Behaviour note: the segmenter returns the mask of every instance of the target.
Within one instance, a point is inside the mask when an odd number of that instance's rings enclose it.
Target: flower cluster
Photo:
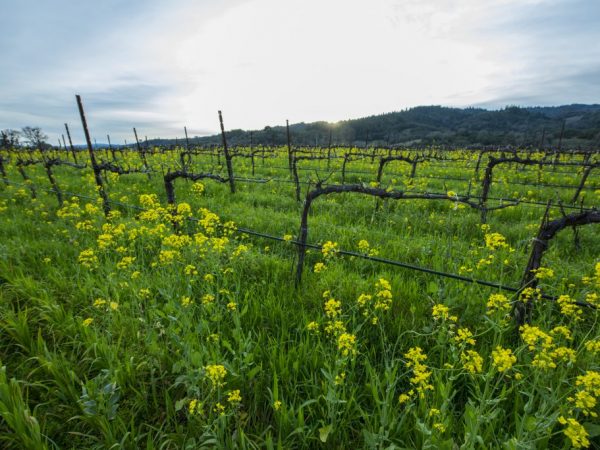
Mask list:
[[[97,268],[98,264],[98,258],[95,254],[94,249],[86,249],[81,251],[78,257],[78,260],[81,265],[89,269]]]
[[[585,448],[589,447],[590,443],[589,438],[588,440],[589,435],[585,429],[576,419],[572,418],[565,418],[564,416],[560,416],[558,420],[563,425],[567,425],[563,432],[570,439],[571,443],[574,448]]]
[[[433,387],[428,380],[432,377],[432,373],[423,362],[423,361],[427,360],[427,356],[420,347],[412,347],[403,355],[406,359],[405,365],[413,370],[412,371],[413,376],[409,380],[413,388],[406,395],[412,397],[416,392],[419,398],[423,399],[427,391],[433,391]]]
[[[576,320],[580,320],[583,312],[581,308],[576,304],[575,300],[568,295],[560,295],[557,301],[557,305],[558,303],[561,313],[566,316],[570,317]]]
[[[204,193],[205,189],[205,187],[203,183],[197,181],[192,185],[191,190],[194,193],[198,195],[202,195]]]
[[[513,353],[511,349],[500,347],[502,346],[497,346],[495,350],[492,351],[492,355],[493,365],[499,372],[505,372],[511,369],[517,360]]]
[[[541,280],[542,279],[553,278],[554,276],[554,272],[551,268],[540,267],[537,269],[532,270],[536,278]]]
[[[586,373],[577,377],[575,383],[577,390],[574,397],[567,398],[569,399],[567,400],[585,416],[596,418],[598,417],[598,413],[594,410],[598,404],[598,399],[600,396],[600,372],[592,371],[586,371]]]
[[[358,242],[358,248],[360,252],[369,256],[376,256],[380,253],[379,252],[376,248],[371,247],[368,241],[363,239]]]
[[[322,250],[323,257],[327,259],[332,257],[335,256],[338,250],[338,245],[336,242],[328,241],[323,244],[322,248],[321,252]]]
[[[329,319],[333,319],[337,317],[341,314],[341,301],[337,300],[330,296],[329,291],[326,291],[323,295],[325,299],[324,308],[325,314]]]
[[[371,323],[374,325],[378,323],[379,319],[378,313],[389,311],[391,307],[393,298],[390,282],[383,278],[380,278],[375,284],[375,294],[360,294],[357,300],[358,307],[362,312],[363,316],[370,317]]]
[[[356,347],[356,336],[352,334],[348,333],[343,333],[338,336],[337,345],[338,351],[345,357],[351,355],[356,355],[357,352]]]
[[[460,354],[460,359],[464,369],[472,374],[481,373],[483,366],[483,359],[477,351],[473,350],[466,350]]]
[[[223,365],[208,365],[204,367],[205,371],[205,375],[210,381],[213,387],[221,387],[226,384],[224,380],[227,374],[227,371]]]
[[[557,346],[552,334],[562,336],[569,340],[570,334],[568,330],[563,327],[556,327],[550,333],[546,333],[538,327],[526,324],[520,327],[521,337],[530,350],[536,352],[531,365],[539,369],[552,369],[556,368],[558,362],[574,363],[576,359],[576,353],[573,349],[563,346]]]
[[[454,322],[458,322],[458,317],[454,315],[450,315],[450,311],[448,307],[442,304],[435,304],[432,309],[432,316],[434,320],[440,320]]]
[[[488,233],[484,234],[485,243],[486,247],[492,250],[495,250],[499,248],[509,248],[508,244],[505,237],[501,234],[496,232]]]
[[[487,315],[493,315],[496,313],[503,315],[507,314],[510,310],[511,307],[508,299],[505,295],[498,293],[494,294],[491,294],[488,300],[487,305]]]

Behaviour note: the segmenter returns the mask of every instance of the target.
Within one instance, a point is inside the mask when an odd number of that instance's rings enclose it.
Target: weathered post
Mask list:
[[[76,164],[78,163],[75,150],[73,145],[70,133],[69,128],[67,123],[64,123],[69,142],[70,148],[74,161]]]
[[[135,127],[133,127],[134,135],[135,135],[136,145],[138,152],[142,160],[145,170],[148,171],[148,177],[150,178],[149,168],[148,166],[146,157],[145,152],[141,147],[138,137],[137,132]]]
[[[103,208],[105,216],[108,216],[110,212],[110,206],[108,196],[104,187],[100,169],[97,164],[95,156],[93,151],[90,137],[83,107],[80,95],[76,95],[76,98],[84,132],[91,162],[94,174],[95,181],[98,188],[98,191],[103,203]]]
[[[235,184],[232,165],[232,159],[230,154],[229,154],[226,137],[222,116],[222,113],[219,109],[218,113],[222,135],[222,139],[224,150],[224,154],[226,161],[227,168],[229,180],[230,189],[231,193],[235,193]]]
[[[287,139],[288,159],[288,166],[290,171],[290,175],[292,172],[292,155],[291,142],[289,126],[289,120],[286,119],[286,131]]]

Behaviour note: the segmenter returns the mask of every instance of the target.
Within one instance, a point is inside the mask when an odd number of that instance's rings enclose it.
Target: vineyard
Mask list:
[[[82,104],[78,103],[89,148],[81,150],[68,143],[51,149],[4,147],[0,152],[0,439],[4,448],[157,448],[357,448],[504,449],[589,448],[600,445],[600,328],[597,308],[600,304],[600,154],[594,151],[553,148],[401,148],[299,147],[288,132],[288,145],[230,147],[220,112],[223,146],[192,146],[186,138],[174,146],[150,147],[137,139],[133,147],[92,148]]]

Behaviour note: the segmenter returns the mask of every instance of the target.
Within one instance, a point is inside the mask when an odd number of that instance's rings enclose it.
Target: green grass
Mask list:
[[[164,240],[175,233],[167,211],[161,174],[108,176],[109,198],[138,206],[140,194],[157,193],[158,220],[143,220],[136,209],[116,207],[120,214],[107,221],[95,200],[69,201],[72,218],[59,209],[42,167],[34,166],[25,169],[38,188],[38,199],[33,201],[25,187],[1,185],[0,194],[0,434],[4,448],[146,448],[150,449],[209,448],[569,448],[574,442],[564,431],[576,430],[593,445],[600,436],[597,404],[576,405],[577,395],[600,399],[600,386],[588,380],[598,373],[600,338],[597,311],[586,308],[579,317],[551,302],[536,301],[533,324],[553,340],[526,345],[510,319],[485,307],[494,289],[354,258],[308,253],[302,286],[294,289],[295,245],[217,229],[213,234],[199,222],[183,222],[178,231],[193,237],[179,249]],[[522,204],[489,213],[490,232],[501,232],[511,248],[486,248],[478,210],[456,208],[448,201],[385,201],[378,209],[372,197],[344,193],[316,200],[309,221],[309,242],[337,242],[341,249],[356,251],[362,238],[382,257],[514,286],[518,285],[545,207]],[[232,196],[227,185],[206,180],[204,195],[193,194],[190,182],[177,180],[176,202],[190,204],[194,217],[203,219],[199,208],[207,208],[225,222],[278,236],[297,235],[302,205],[295,201],[293,183],[237,183],[238,192]],[[558,234],[544,257],[544,264],[556,275],[539,283],[545,293],[584,300],[599,289],[597,224],[580,228],[577,247],[570,229]],[[468,183],[429,177],[473,178],[476,158],[467,163],[446,161],[418,166],[416,180],[408,179],[410,166],[395,162],[386,167],[383,183],[422,191],[467,193]],[[537,169],[499,168],[490,192],[493,197],[568,200],[575,190],[519,185],[513,181],[538,182]],[[91,171],[62,166],[53,168],[60,188],[96,199]],[[256,178],[290,179],[285,151],[276,158],[256,161]],[[371,182],[378,167],[366,160],[348,163],[347,182]],[[547,167],[541,181],[556,184],[578,184],[575,169]],[[502,373],[492,355],[498,346],[511,349],[517,361]],[[375,285],[382,278],[390,282],[392,298],[390,308],[374,306],[385,287]],[[177,154],[148,156],[152,167],[176,167]],[[481,369],[471,373],[464,364],[468,350],[481,356]],[[237,177],[252,177],[249,160],[233,159]],[[193,157],[196,172],[214,166],[209,156]],[[210,380],[209,365],[222,365],[227,373],[222,380]],[[457,328],[468,328],[477,343],[457,342]],[[97,260],[89,268],[80,262],[80,253],[91,248]],[[428,359],[411,364],[408,351],[419,346]],[[449,308],[449,318],[433,318],[431,308],[440,304]],[[588,189],[584,204],[597,206],[600,195]],[[326,168],[325,161],[302,161],[301,168]],[[10,182],[22,183],[13,163],[7,167]],[[585,432],[558,422],[561,416],[584,426]],[[163,250],[175,250],[175,261],[160,262]],[[339,159],[328,182],[341,181]],[[112,243],[102,249],[97,236],[110,234]],[[586,184],[600,186],[600,174],[592,172]],[[341,302],[333,311],[323,308],[330,297]],[[552,330],[559,325],[569,329],[571,340]],[[316,183],[315,172],[301,171],[301,178]],[[561,347],[573,352],[572,360],[560,359]],[[316,262],[325,262],[326,269],[318,274],[311,270]],[[362,293],[373,296],[363,307],[357,300]],[[136,155],[126,155],[131,166],[140,165]],[[540,362],[554,361],[557,367],[543,369]],[[337,334],[325,331],[339,320]],[[340,342],[349,337],[356,340],[345,348]],[[228,401],[238,389],[242,401]]]

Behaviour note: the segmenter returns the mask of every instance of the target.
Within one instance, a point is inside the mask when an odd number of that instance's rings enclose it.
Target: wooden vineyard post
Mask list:
[[[113,162],[117,163],[117,159],[115,154],[115,150],[112,146],[109,133],[108,135],[107,133],[107,140],[109,148],[110,151],[112,156]]]
[[[99,194],[102,199],[104,212],[105,216],[108,216],[110,212],[110,206],[108,196],[104,187],[100,169],[99,170],[93,150],[86,120],[81,98],[80,95],[76,95],[76,98],[84,132],[94,175]]]
[[[56,161],[51,159],[44,158],[44,166],[48,179],[57,198],[58,204],[60,208],[63,203],[63,197],[62,192],[59,187],[52,171],[52,167]]]
[[[0,154],[0,175],[2,176],[4,184],[8,185],[9,183],[4,165],[4,162],[2,154]]]
[[[292,155],[291,142],[289,126],[289,120],[286,119],[286,132],[287,140],[288,160],[288,166],[290,171],[290,175],[292,172]]]
[[[61,134],[63,147],[64,147],[65,152],[68,152],[68,148],[66,144],[65,135],[63,134]],[[76,164],[76,161],[75,162]]]
[[[187,128],[188,127],[184,126],[184,130],[186,143],[186,150],[189,151],[189,140],[188,135]]]
[[[147,172],[147,175],[149,179],[151,178],[150,171],[149,173],[149,168],[146,157],[145,150],[142,149],[138,138],[137,131],[135,127],[133,127],[134,134],[136,142],[136,146],[138,153],[140,156],[142,160],[144,167],[144,168]]]
[[[23,162],[21,161],[17,161],[17,170],[23,179],[25,183],[26,184],[27,184],[30,190],[32,200],[37,198],[37,193],[35,187],[35,186],[25,171],[23,166]]]
[[[228,173],[230,189],[231,193],[235,193],[235,184],[232,163],[232,159],[230,154],[229,154],[226,137],[222,115],[222,113],[219,109],[218,113],[221,131],[222,135],[222,139],[224,151],[224,155],[226,160],[226,164]]]
[[[594,168],[598,166],[594,164],[592,165],[588,165],[585,169],[582,176],[580,183],[572,199],[571,198],[571,203],[573,203],[577,202],[577,200],[580,194],[583,189],[588,177],[589,177],[590,173],[593,168]]]
[[[74,161],[77,165],[78,162],[77,159],[76,152],[73,145],[69,128],[67,123],[64,123],[67,135],[69,142],[70,148]]]
[[[332,138],[332,129],[330,128],[329,132],[329,136],[327,154],[327,171],[331,170],[330,169],[331,163],[331,158]]]
[[[252,172],[252,176],[255,176],[255,155],[253,143],[253,133],[254,132],[250,131],[250,152],[251,158]]]
[[[346,153],[344,155],[342,167],[342,184],[345,183],[346,169],[346,165],[348,161],[349,157],[349,155],[350,154]]]

